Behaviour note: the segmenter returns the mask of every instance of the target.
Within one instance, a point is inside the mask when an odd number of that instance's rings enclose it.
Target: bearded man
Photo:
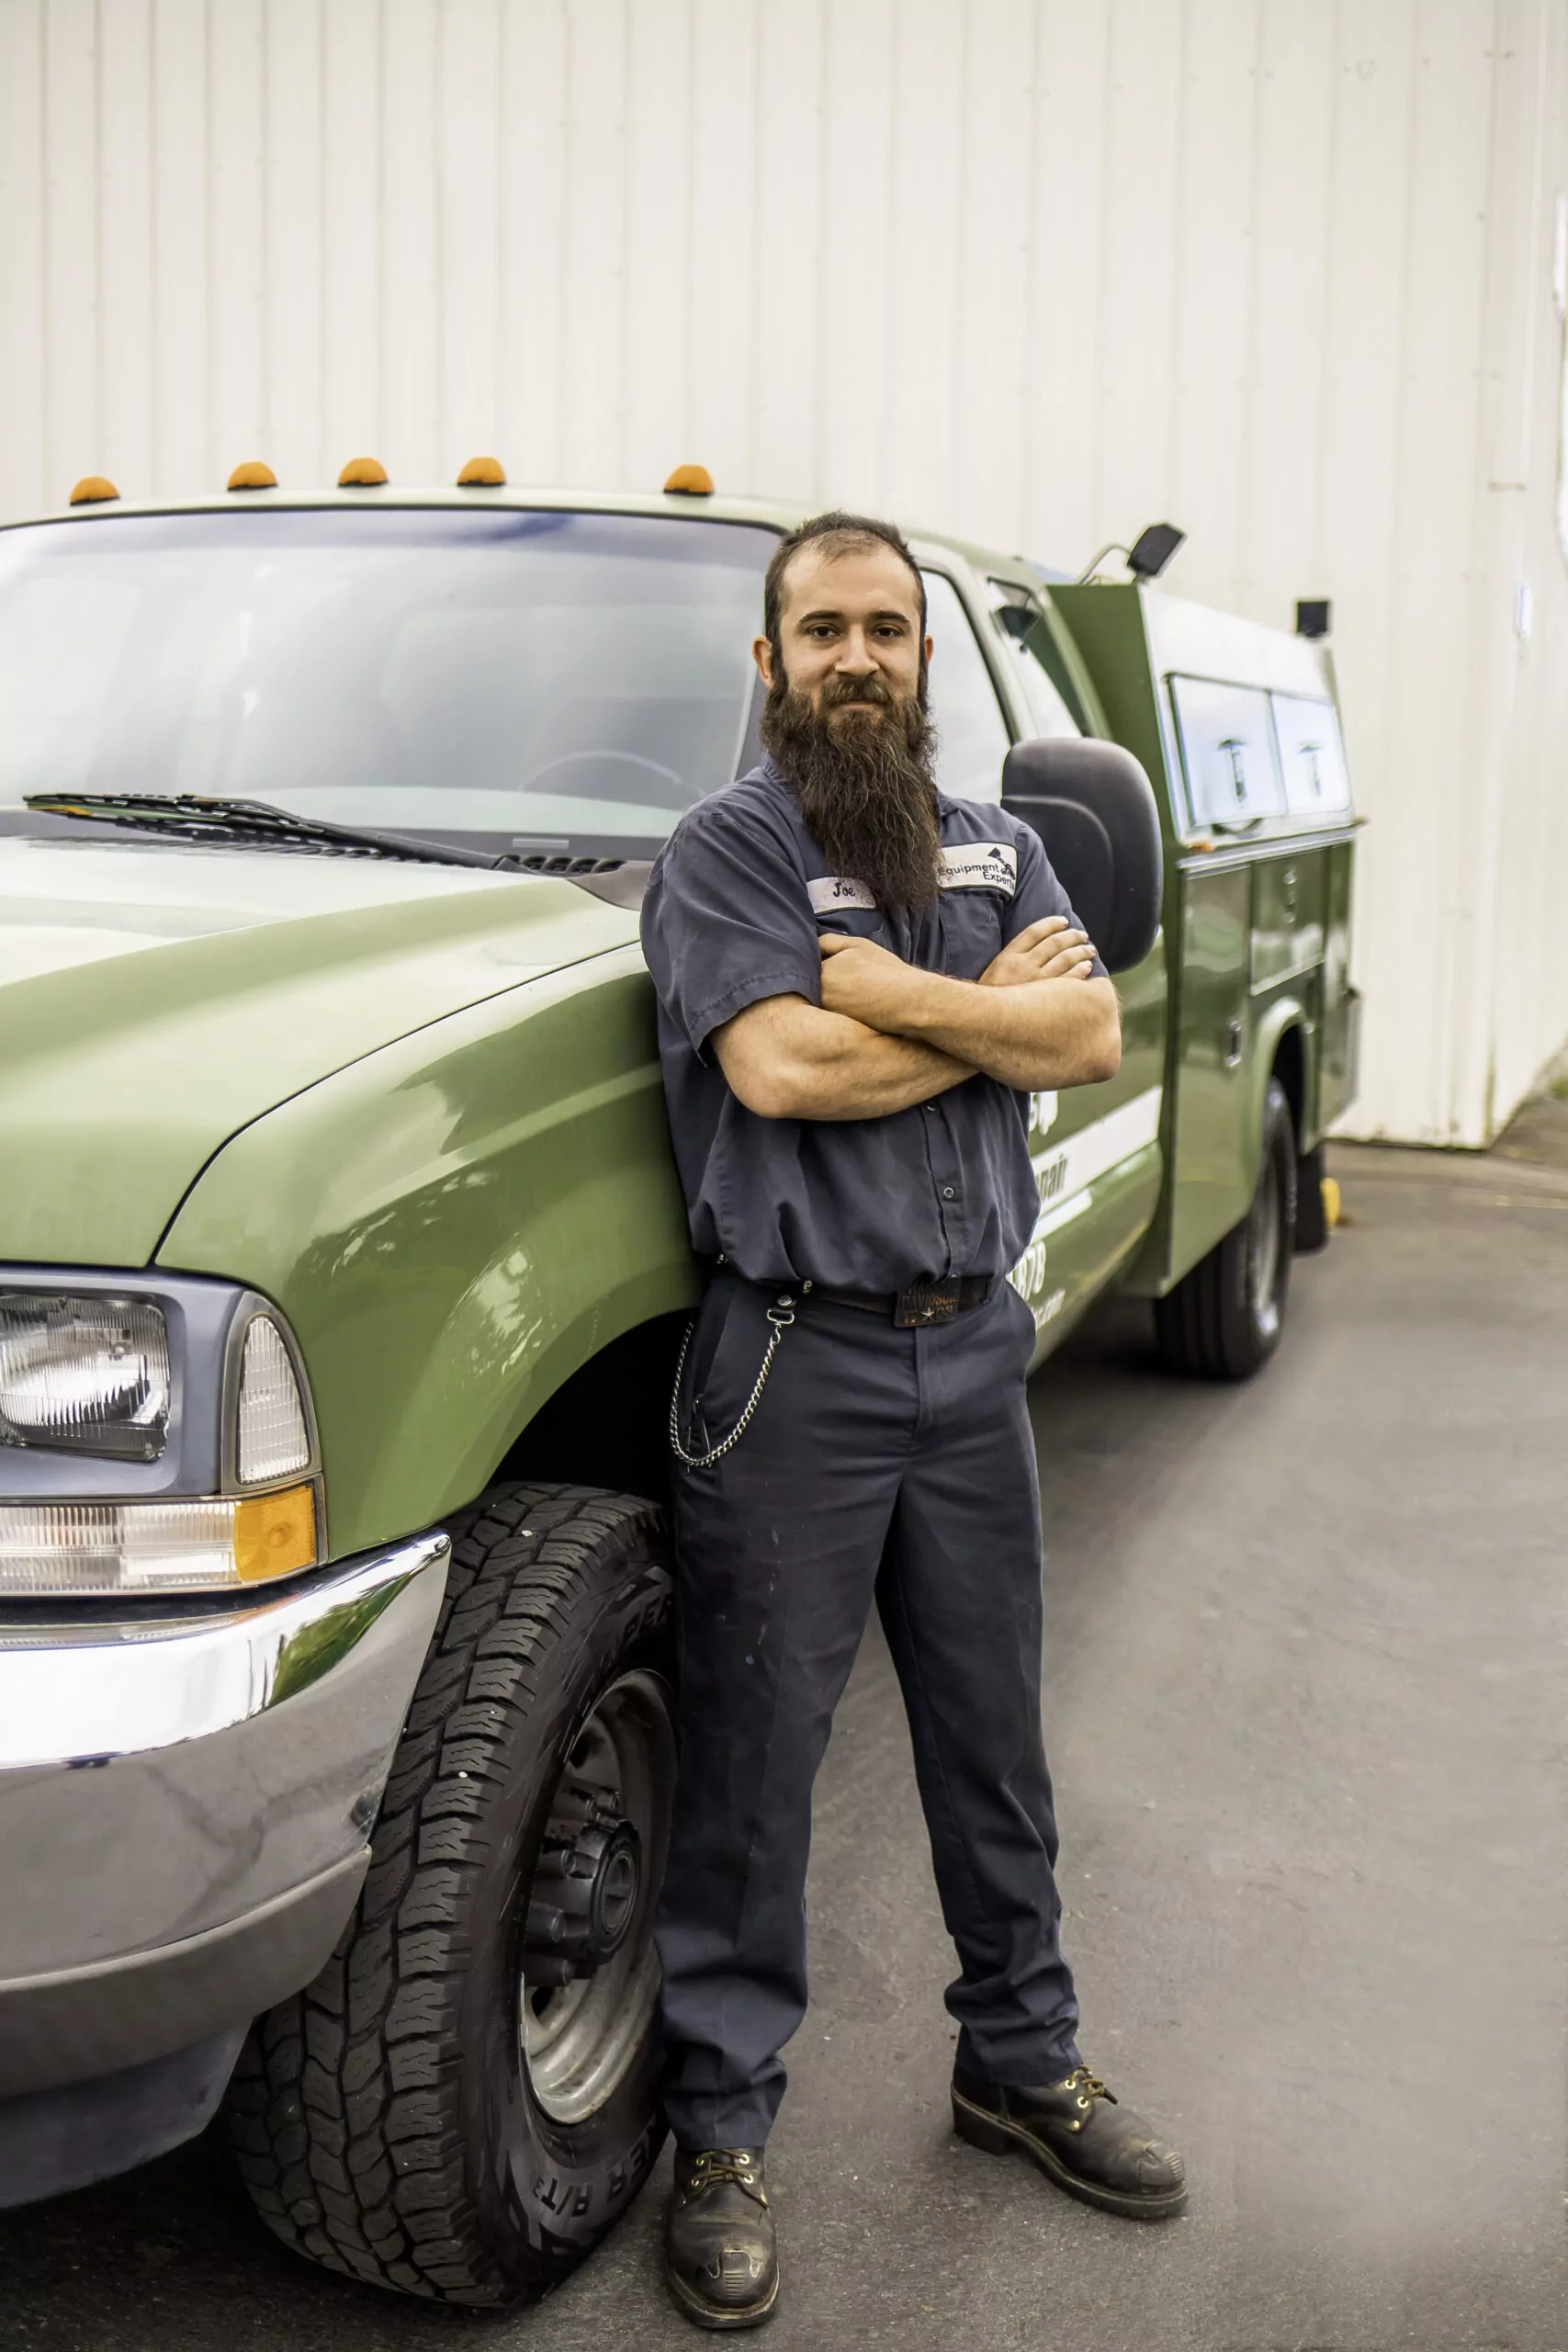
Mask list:
[[[1073,1981],[1060,1948],[1055,1813],[1041,1731],[1041,1552],[1036,1468],[1024,1391],[1034,1321],[1006,1275],[1026,1247],[1039,1204],[1027,1146],[1026,1092],[1107,1080],[1120,1066],[1117,998],[1032,831],[997,807],[949,799],[934,785],[923,581],[900,534],[881,521],[832,513],[784,538],[769,567],[756,662],[767,688],[763,765],[688,811],[654,865],[643,915],[674,1151],[708,1285],[686,1343],[672,1415],[681,1768],[660,1926],[668,2113],[677,2145],[665,2275],[679,2306],[700,2325],[755,2325],[776,2308],[780,2279],[762,2152],[785,2085],[780,2052],[806,2012],[804,1894],[813,1781],[874,1598],[901,1684],[944,1918],[961,1963],[946,2003],[961,2027],[952,2091],[956,2129],[983,2150],[1028,2154],[1059,2187],[1116,2214],[1158,2219],[1185,2204],[1181,2161],[1082,2065]]]

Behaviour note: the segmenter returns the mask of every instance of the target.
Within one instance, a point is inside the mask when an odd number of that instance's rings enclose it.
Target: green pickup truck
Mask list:
[[[297,2250],[369,2282],[465,2304],[503,2304],[555,2285],[633,2199],[660,2146],[652,1924],[673,1771],[664,1524],[670,1374],[697,1283],[669,1150],[637,911],[648,862],[684,808],[753,763],[761,713],[749,656],[768,554],[800,510],[683,488],[642,497],[514,493],[487,460],[447,492],[401,492],[359,460],[334,493],[294,497],[253,464],[220,499],[137,510],[90,481],[67,513],[0,531],[0,2203],[18,2203],[124,2169],[197,2132],[226,2100],[239,2162],[260,2213]],[[1326,650],[1129,582],[1062,585],[1018,558],[922,536],[944,788],[1031,817],[1118,977],[1126,1046],[1113,1082],[1031,1102],[1040,1218],[1014,1280],[1035,1313],[1042,1357],[1111,1285],[1146,1297],[1172,1367],[1208,1378],[1250,1374],[1278,1341],[1292,1254],[1325,1240],[1321,1136],[1353,1091],[1356,1001],[1346,973],[1354,820]]]

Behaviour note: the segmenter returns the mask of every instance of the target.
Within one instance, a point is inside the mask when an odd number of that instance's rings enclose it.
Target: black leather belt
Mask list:
[[[989,1301],[999,1286],[998,1278],[967,1277],[919,1281],[894,1294],[875,1294],[830,1288],[807,1281],[795,1284],[754,1283],[753,1286],[776,1295],[781,1305],[822,1300],[888,1318],[898,1328],[911,1328],[948,1321]],[[745,1281],[722,1255],[708,1262],[716,1272],[721,1271]]]
[[[994,1278],[965,1277],[943,1281],[930,1280],[910,1284],[897,1294],[874,1294],[835,1290],[814,1284],[802,1286],[807,1296],[889,1317],[897,1328],[913,1328],[948,1321],[987,1302],[998,1285]]]

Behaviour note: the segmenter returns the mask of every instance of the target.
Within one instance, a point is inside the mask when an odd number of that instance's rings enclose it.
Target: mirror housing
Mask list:
[[[1122,746],[1093,738],[1049,738],[1019,742],[1009,752],[1002,773],[1002,806],[1038,833],[1053,868],[1107,968],[1112,974],[1128,970],[1150,953],[1159,931],[1164,860],[1154,791],[1140,763]]]

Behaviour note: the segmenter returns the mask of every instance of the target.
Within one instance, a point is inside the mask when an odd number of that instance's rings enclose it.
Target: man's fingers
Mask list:
[[[841,934],[823,934],[818,937],[819,949],[824,956],[829,956],[858,943],[853,938]]]
[[[1068,933],[1025,951],[1036,973],[1042,976],[1047,975],[1066,956],[1092,951],[1083,933]]]
[[[1048,922],[1055,927],[1048,936],[1037,939],[1032,934],[1043,926],[1032,926],[1002,952],[1008,957],[1027,959],[1038,971],[1048,967],[1052,960],[1070,948],[1087,944],[1085,934],[1077,931],[1066,929],[1063,918],[1049,918]]]
[[[1037,921],[1025,928],[1010,944],[1015,948],[1026,948],[1033,946],[1067,928],[1067,917],[1055,915]]]
[[[1082,946],[1063,951],[1047,960],[1041,968],[1040,977],[1045,978],[1079,978],[1091,976],[1096,951],[1086,942]]]

